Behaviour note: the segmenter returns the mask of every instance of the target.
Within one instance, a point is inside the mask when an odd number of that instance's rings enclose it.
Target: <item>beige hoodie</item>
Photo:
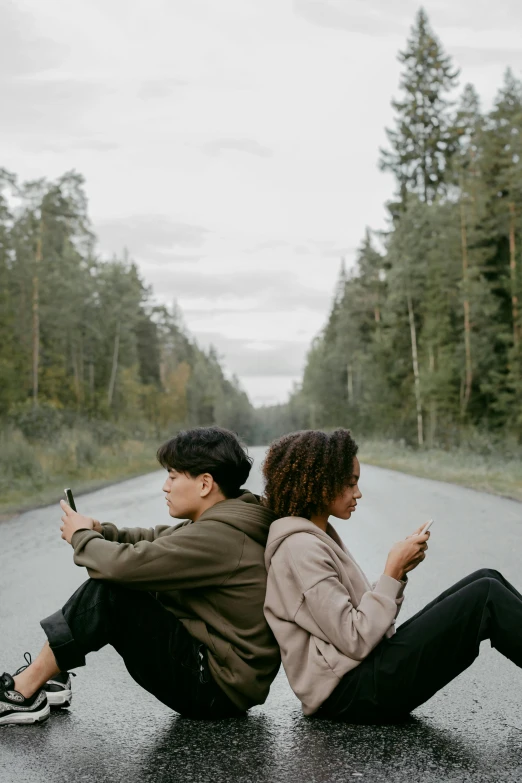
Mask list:
[[[280,646],[282,660],[290,685],[302,703],[304,715],[313,714],[329,696],[346,673],[356,667],[385,636],[390,637],[395,633],[394,623],[402,602],[405,584],[383,574],[372,587],[330,523],[326,533],[307,519],[287,516],[272,523],[265,552],[265,559],[268,575],[264,609],[266,618]]]

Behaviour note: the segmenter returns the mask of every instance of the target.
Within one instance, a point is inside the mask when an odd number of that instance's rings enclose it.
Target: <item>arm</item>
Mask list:
[[[335,646],[342,653],[355,660],[363,660],[382,639],[393,624],[397,613],[397,597],[402,588],[400,582],[385,574],[381,576],[374,589],[365,592],[356,608],[353,603],[349,591],[341,582],[333,562],[328,552],[328,546],[318,542],[313,546],[286,548],[287,567],[302,585],[304,603],[314,623],[310,623],[306,612],[298,610],[294,620],[311,634],[318,635]],[[313,574],[315,578],[307,584],[305,575]],[[304,568],[300,568],[300,560],[304,563]]]
[[[158,591],[203,587],[222,584],[238,565],[243,544],[244,536],[240,534],[235,537],[223,536],[223,523],[207,520],[196,524],[182,525],[167,536],[164,532],[153,541],[141,540],[136,543],[121,543],[105,540],[101,534],[91,530],[78,530],[73,534],[74,560],[76,564],[87,568],[90,577],[127,585],[139,590]]]
[[[396,598],[396,602],[397,608],[395,617],[397,617],[402,607],[404,600],[404,591],[408,583],[408,578],[406,574],[401,580],[397,580],[400,582],[401,588],[398,593]],[[378,583],[378,582],[373,582],[371,586],[372,592]]]
[[[100,523],[95,520],[93,529],[102,535],[105,540],[118,543],[126,543],[135,544],[143,540],[151,542],[165,535],[169,535],[177,529],[185,525],[190,524],[190,519],[173,526],[165,525],[160,525],[153,528],[117,528],[113,523]]]

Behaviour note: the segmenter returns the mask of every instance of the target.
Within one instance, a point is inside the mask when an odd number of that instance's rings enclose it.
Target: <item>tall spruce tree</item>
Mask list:
[[[386,129],[391,149],[381,151],[380,165],[383,170],[393,172],[397,180],[400,202],[404,205],[407,191],[415,193],[426,203],[431,203],[444,188],[448,166],[456,148],[456,135],[451,113],[452,104],[448,96],[456,86],[459,72],[452,64],[430,27],[426,12],[420,8],[405,50],[399,53],[398,59],[405,66],[400,85],[404,93],[401,100],[391,102],[397,114],[395,130]]]

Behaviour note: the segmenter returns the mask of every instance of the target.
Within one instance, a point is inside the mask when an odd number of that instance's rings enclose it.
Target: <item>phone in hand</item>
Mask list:
[[[432,517],[426,524],[419,534],[419,535],[423,535],[427,533],[431,527],[434,521],[434,520]]]
[[[66,498],[66,500],[69,505],[73,510],[73,511],[77,511],[72,491],[70,488],[67,488],[63,490]]]

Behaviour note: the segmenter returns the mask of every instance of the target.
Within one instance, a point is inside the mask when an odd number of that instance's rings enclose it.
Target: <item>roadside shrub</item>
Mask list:
[[[11,487],[15,484],[21,484],[25,482],[35,488],[40,488],[44,483],[44,471],[34,448],[25,438],[22,432],[12,429],[0,433],[0,488],[4,490]]]
[[[80,468],[94,465],[99,457],[99,447],[96,443],[93,436],[90,432],[84,430],[77,433],[74,439],[75,444],[76,467]]]
[[[46,405],[42,405],[36,408],[25,404],[12,414],[10,418],[15,427],[20,430],[24,437],[32,441],[38,441],[47,442],[53,439],[62,428],[64,424],[64,416],[62,410]]]

